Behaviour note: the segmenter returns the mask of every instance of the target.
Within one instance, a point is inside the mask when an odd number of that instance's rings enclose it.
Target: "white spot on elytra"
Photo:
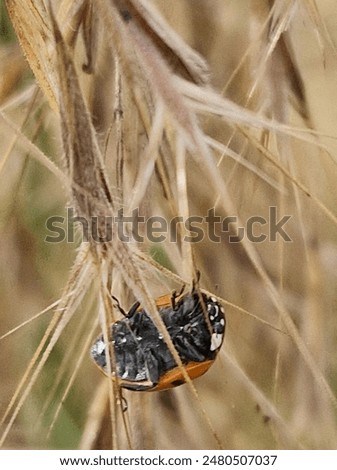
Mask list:
[[[105,350],[105,344],[103,340],[98,340],[96,343],[96,351],[98,355],[101,355]]]
[[[220,320],[220,324],[223,325],[225,324],[225,320],[223,318]]]
[[[211,345],[210,350],[213,351],[217,350],[221,345],[222,343],[223,334],[213,333],[211,339]]]

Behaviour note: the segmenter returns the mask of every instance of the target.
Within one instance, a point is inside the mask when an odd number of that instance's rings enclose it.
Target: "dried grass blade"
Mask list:
[[[46,45],[50,37],[50,33],[48,15],[43,0],[29,0],[25,1],[17,0],[6,0],[7,9],[13,25],[27,59],[31,68],[47,98],[52,109],[57,112],[58,111],[57,98],[57,80],[55,74],[55,68],[51,56],[51,50]]]
[[[182,64],[188,71],[193,81],[200,85],[204,85],[209,82],[209,70],[207,62],[195,51],[186,44],[181,38],[166,22],[152,4],[143,0],[130,0],[130,1],[146,23],[150,29],[152,34],[157,35],[163,42],[180,60]]]
[[[9,128],[14,135],[18,136],[18,142],[21,142],[24,148],[24,151],[29,153],[31,157],[32,157],[57,177],[67,190],[72,186],[69,179],[60,168],[45,155],[31,140],[27,138],[17,126],[2,112],[0,112],[0,119],[5,123],[7,128]]]
[[[32,317],[13,328],[1,336],[0,337],[0,341],[20,330],[22,328],[31,323],[45,314],[54,309],[60,304],[60,300],[57,300],[41,311],[36,314]]]
[[[135,207],[139,207],[140,204],[145,194],[151,178],[153,175],[155,168],[156,161],[159,155],[159,151],[164,128],[164,108],[161,100],[159,100],[155,111],[152,124],[147,147],[141,157],[142,161],[138,173],[131,199],[128,205],[128,211]]]
[[[222,157],[227,156],[235,161],[239,164],[246,168],[251,172],[256,174],[260,179],[264,181],[269,185],[282,193],[286,192],[284,186],[264,172],[261,169],[254,165],[239,154],[230,149],[230,148],[217,140],[206,136],[205,140],[210,146],[212,148],[222,153]]]
[[[92,216],[109,215],[109,206],[112,200],[107,179],[102,161],[102,157],[97,142],[94,129],[91,120],[80,86],[75,67],[52,12],[51,17],[56,45],[60,92],[59,96],[63,143],[66,156],[66,162],[73,185],[73,196],[80,215],[85,216],[89,222]]]

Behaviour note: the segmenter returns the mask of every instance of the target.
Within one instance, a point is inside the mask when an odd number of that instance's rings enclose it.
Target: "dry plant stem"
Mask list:
[[[15,135],[18,136],[18,139],[23,146],[25,150],[43,166],[56,176],[58,180],[64,184],[65,188],[70,188],[71,184],[69,179],[44,153],[25,136],[22,132],[4,113],[0,112],[0,117],[3,123],[5,123],[7,128]]]
[[[226,96],[227,94],[228,89],[235,79],[239,72],[244,66],[247,62],[250,56],[251,56],[252,50],[256,47],[255,42],[256,41],[252,41],[243,54],[240,59],[234,70],[233,70],[224,87],[222,88],[221,93],[222,96]],[[260,25],[260,28],[261,34],[265,31],[270,19],[270,17],[268,17],[263,24]],[[246,101],[249,101],[248,97]]]
[[[266,66],[272,55],[283,33],[287,28],[297,8],[296,2],[290,1],[288,0],[286,8],[282,4],[281,15],[279,10],[280,4],[279,0],[275,0],[273,6],[268,15],[266,26],[269,26],[267,47],[263,51],[263,57],[258,61],[259,65],[259,68],[255,75],[256,75],[255,81],[248,95],[247,104],[250,102],[257,88],[262,81],[262,78],[265,73]],[[253,10],[258,9],[258,5],[262,2],[254,2],[257,4]],[[260,35],[266,34],[266,31],[262,31]]]
[[[248,169],[251,172],[256,174],[260,179],[264,181],[279,192],[284,193],[285,189],[284,185],[272,178],[267,174],[247,160],[239,154],[233,151],[225,145],[218,141],[208,136],[205,136],[205,140],[210,147],[222,153],[221,157],[216,165],[219,167],[226,156],[231,158],[241,165]],[[214,204],[215,207],[218,203],[218,199],[217,199]],[[229,183],[231,178],[229,177],[227,180],[227,184]]]
[[[195,83],[201,84],[206,84],[209,80],[209,72],[208,65],[204,59],[184,42],[180,37],[163,19],[153,5],[143,0],[130,0],[130,2],[135,8],[146,22],[152,32],[160,38],[166,46],[170,48],[175,55],[179,58]],[[127,1],[121,3],[127,5]]]
[[[274,403],[278,402],[277,396],[278,392],[280,372],[281,362],[281,358],[282,338],[279,338],[277,345],[277,350],[275,363],[274,376],[273,395],[274,399]],[[284,249],[282,243],[278,248],[279,270],[279,287],[280,295],[283,296],[284,290]],[[284,203],[284,199],[283,195],[280,195],[279,201],[281,209],[281,213],[283,213]],[[282,327],[282,321],[280,317],[278,322]],[[280,178],[282,184],[284,183],[282,174]]]
[[[25,3],[20,0],[6,0],[6,4],[9,14],[22,48],[33,71],[40,85],[47,97],[52,109],[58,112],[57,100],[55,71],[50,54],[50,49],[46,46],[46,42],[50,35],[49,20],[44,1],[42,0],[27,0]]]
[[[186,169],[186,149],[183,140],[179,134],[177,137],[176,150],[176,174],[178,198],[178,211],[186,221],[190,215],[189,211],[187,186]],[[191,279],[195,278],[194,274],[195,272],[192,249],[192,244],[182,241],[182,261],[181,272],[183,273],[183,277]],[[187,231],[184,227],[182,234],[183,241],[187,235]]]
[[[101,282],[100,283],[100,295],[99,316],[102,333],[105,344],[110,345],[106,349],[107,373],[108,377],[114,379],[115,375],[115,367],[114,352],[111,346],[111,340],[109,330],[110,319],[109,316],[109,306],[105,304],[107,301],[105,293],[106,277],[103,275],[104,271],[104,261],[102,266],[97,268],[100,275]],[[108,385],[108,391],[111,426],[111,440],[113,449],[118,449],[117,434],[117,423],[116,419],[117,411],[116,401],[117,394],[116,385],[116,381],[114,380],[109,380]],[[98,258],[96,262],[100,262]]]
[[[33,316],[27,320],[21,323],[17,326],[8,331],[0,337],[0,341],[11,335],[15,333],[22,328],[30,324],[36,320],[37,319],[49,312],[50,312],[58,307],[60,303],[60,300],[58,300],[48,306],[44,309]]]
[[[111,195],[107,192],[109,187],[101,154],[95,138],[94,131],[80,88],[74,65],[70,57],[53,15],[51,13],[51,18],[53,25],[57,52],[60,90],[60,109],[62,128],[62,136],[66,159],[66,164],[72,181],[81,188],[89,195],[79,193],[76,187],[73,187],[73,196],[77,206],[79,214],[85,217],[90,217],[94,215],[109,215],[109,207],[112,202]],[[101,227],[98,227],[99,234],[103,236]]]
[[[325,55],[326,55],[325,50],[324,43],[327,42],[329,46],[333,50],[335,55],[337,55],[337,49],[329,31],[328,30],[325,22],[323,21],[321,16],[317,7],[316,0],[308,0],[308,2],[305,2],[304,6],[307,10],[309,16],[313,24],[321,51],[325,61],[326,60]]]
[[[4,167],[10,156],[14,148],[17,143],[18,138],[18,134],[14,134],[12,141],[8,144],[7,150],[5,154],[2,158],[0,165],[0,174],[4,171]],[[38,93],[38,89],[36,89],[29,106],[25,114],[20,127],[22,133],[22,130],[29,120],[30,113],[32,112]]]
[[[135,207],[139,207],[140,204],[144,197],[155,168],[156,161],[159,155],[159,149],[163,135],[165,111],[162,101],[158,100],[151,126],[151,130],[146,150],[141,157],[142,162],[142,166],[139,170],[134,189],[128,204],[127,212],[129,213]]]
[[[110,293],[106,290],[108,276],[110,271],[110,265],[103,262],[99,269],[101,273],[100,278],[102,282],[100,282],[100,304],[99,313],[100,321],[104,342],[110,346],[106,348],[107,364],[107,374],[110,379],[108,385],[108,390],[110,413],[112,437],[111,435],[112,448],[115,449],[119,448],[117,419],[118,411],[117,404],[119,403],[128,445],[129,449],[133,449],[131,438],[129,427],[128,427],[125,415],[122,410],[123,402],[120,388],[116,379],[116,364],[114,350],[111,341],[110,325],[111,325],[113,319],[109,313],[113,311]],[[99,258],[97,258],[96,262],[99,262]]]
[[[107,147],[112,129],[115,127],[116,131],[116,183],[121,200],[124,200],[123,178],[124,174],[124,140],[122,120],[123,120],[122,86],[121,70],[119,58],[115,56],[114,61],[115,68],[114,81],[115,88],[114,95],[115,106],[114,107],[114,121],[111,123],[109,131],[107,135],[105,150],[105,154],[106,156]]]
[[[209,114],[224,120],[229,125],[233,127],[236,125],[245,127],[272,131],[276,134],[284,134],[294,138],[302,142],[306,142],[327,151],[327,147],[317,141],[317,139],[313,139],[312,136],[323,136],[320,132],[305,128],[290,126],[257,114],[250,110],[240,106],[228,99],[222,97],[210,88],[201,88],[177,76],[172,76],[172,82],[178,92],[186,99],[184,101],[190,110],[210,116]],[[327,136],[331,138],[335,137]]]

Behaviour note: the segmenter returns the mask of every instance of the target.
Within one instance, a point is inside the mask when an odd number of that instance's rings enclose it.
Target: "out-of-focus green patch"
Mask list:
[[[34,387],[32,396],[28,399],[31,401],[30,411],[22,417],[26,424],[35,416],[38,433],[42,436],[40,442],[41,446],[54,449],[73,449],[78,447],[87,415],[87,409],[86,404],[90,398],[92,389],[88,382],[88,376],[83,374],[80,370],[76,376],[69,392],[64,400],[64,395],[75,366],[77,358],[73,353],[76,348],[81,348],[81,339],[87,328],[87,322],[83,322],[80,327],[78,316],[82,317],[92,310],[93,305],[90,300],[93,294],[89,292],[85,298],[76,318],[71,321],[64,330],[59,340],[55,345],[48,358]],[[45,332],[50,318],[40,320],[33,335],[33,351],[37,348]],[[45,345],[41,352],[41,356],[49,346]],[[28,445],[34,445],[34,436]],[[61,400],[63,404],[58,411]],[[59,413],[55,421],[55,413]],[[49,429],[54,420],[53,428]],[[68,358],[64,358],[68,352]]]
[[[33,267],[38,276],[38,282],[43,285],[43,289],[48,295],[62,288],[64,278],[75,254],[75,244],[67,244],[65,240],[55,243],[48,243],[45,238],[50,234],[47,227],[48,219],[55,216],[60,217],[65,217],[65,211],[64,207],[66,203],[65,194],[59,183],[47,169],[27,155],[15,193],[14,212],[22,227],[22,231],[26,234],[25,239],[27,247],[35,253],[32,258]],[[39,148],[47,155],[53,154],[53,150],[49,132],[45,128],[41,128],[35,140]],[[50,276],[50,269],[53,265],[52,276]],[[63,224],[65,231],[67,224]]]
[[[0,44],[6,44],[14,42],[16,39],[14,31],[10,21],[8,15],[4,2],[4,0],[0,0]]]
[[[67,403],[67,406],[63,407],[59,418],[58,423],[55,427],[53,431],[53,436],[52,440],[53,444],[52,448],[65,449],[74,449],[78,447],[79,442],[81,435],[81,430],[77,422],[78,416],[74,414],[76,407],[76,401],[73,400],[72,403]],[[77,402],[78,405],[78,399]]]
[[[174,272],[174,268],[164,248],[164,247],[159,244],[154,244],[150,246],[149,252],[150,256],[159,264],[167,269]]]
[[[83,393],[79,390],[79,382],[75,380],[73,387],[63,404],[54,426],[49,436],[48,444],[51,448],[70,449],[77,448],[81,435],[81,430],[83,426],[85,415],[83,404],[77,397]],[[46,364],[41,382],[42,386],[38,392],[41,402],[44,403],[49,391],[52,389],[55,378],[55,373],[61,363],[63,355],[62,344],[55,347]],[[49,409],[44,412],[41,418],[43,421],[42,425],[47,431],[54,417],[55,413],[59,405],[66,386],[64,375],[54,393],[54,399],[50,404]]]

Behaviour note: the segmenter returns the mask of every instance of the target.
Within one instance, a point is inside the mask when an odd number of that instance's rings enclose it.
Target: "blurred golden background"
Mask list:
[[[197,400],[187,384],[172,391],[153,393],[122,392],[128,404],[125,424],[119,412],[116,418],[118,447],[128,448],[125,426],[129,426],[133,448],[168,449],[212,449],[218,445],[230,449],[335,449],[337,444],[336,398],[337,382],[337,288],[337,165],[337,3],[331,0],[306,2],[270,0],[143,0],[155,7],[175,32],[209,63],[210,83],[197,85],[196,96],[186,97],[186,105],[195,114],[214,155],[214,165],[223,183],[222,189],[191,156],[186,158],[186,181],[190,214],[204,217],[212,206],[219,217],[238,216],[244,226],[252,215],[265,218],[266,226],[255,225],[254,233],[268,236],[262,243],[230,243],[229,234],[216,229],[221,241],[216,243],[206,238],[193,246],[193,259],[201,274],[201,285],[224,300],[227,322],[226,340],[216,362],[207,374],[194,382],[201,401]],[[1,319],[0,342],[0,407],[4,448],[111,448],[111,427],[106,378],[100,375],[89,358],[88,337],[98,335],[96,290],[90,285],[22,405],[16,391],[25,373],[31,378],[35,369],[28,367],[54,315],[53,308],[42,312],[61,297],[79,246],[79,236],[74,243],[45,243],[47,217],[65,215],[69,197],[58,178],[37,155],[36,147],[61,169],[64,165],[59,115],[53,108],[39,77],[30,70],[35,54],[24,56],[7,13],[5,2],[0,0],[0,104],[1,108],[0,131],[0,303]],[[123,143],[125,147],[124,194],[120,194],[114,149],[117,140],[115,79],[116,65],[109,51],[111,46],[117,55],[122,46],[113,42],[99,10],[97,21],[103,24],[95,51],[97,61],[92,75],[82,72],[86,48],[82,23],[74,50],[75,60],[110,178],[123,205],[130,195],[135,181],[144,169],[141,162],[150,138],[131,104],[123,110]],[[169,243],[156,244],[144,243],[139,249],[186,279],[186,253]],[[141,205],[144,214],[170,216],[170,199],[164,193],[159,174],[154,172]],[[277,220],[287,215],[291,216],[284,228],[292,241],[269,240],[270,207],[277,207]],[[144,273],[154,299],[177,286]],[[181,65],[174,62],[174,54],[162,47],[161,51],[173,75],[183,76]],[[132,304],[134,295],[120,281],[119,290],[125,308]],[[235,213],[229,213],[221,203],[225,190],[229,195]],[[58,0],[54,5],[60,19],[69,2]],[[121,70],[137,74],[122,56]],[[176,131],[170,122],[165,124],[166,139]],[[150,95],[155,109],[155,94],[140,87],[141,93]],[[172,80],[180,94],[183,85]]]

